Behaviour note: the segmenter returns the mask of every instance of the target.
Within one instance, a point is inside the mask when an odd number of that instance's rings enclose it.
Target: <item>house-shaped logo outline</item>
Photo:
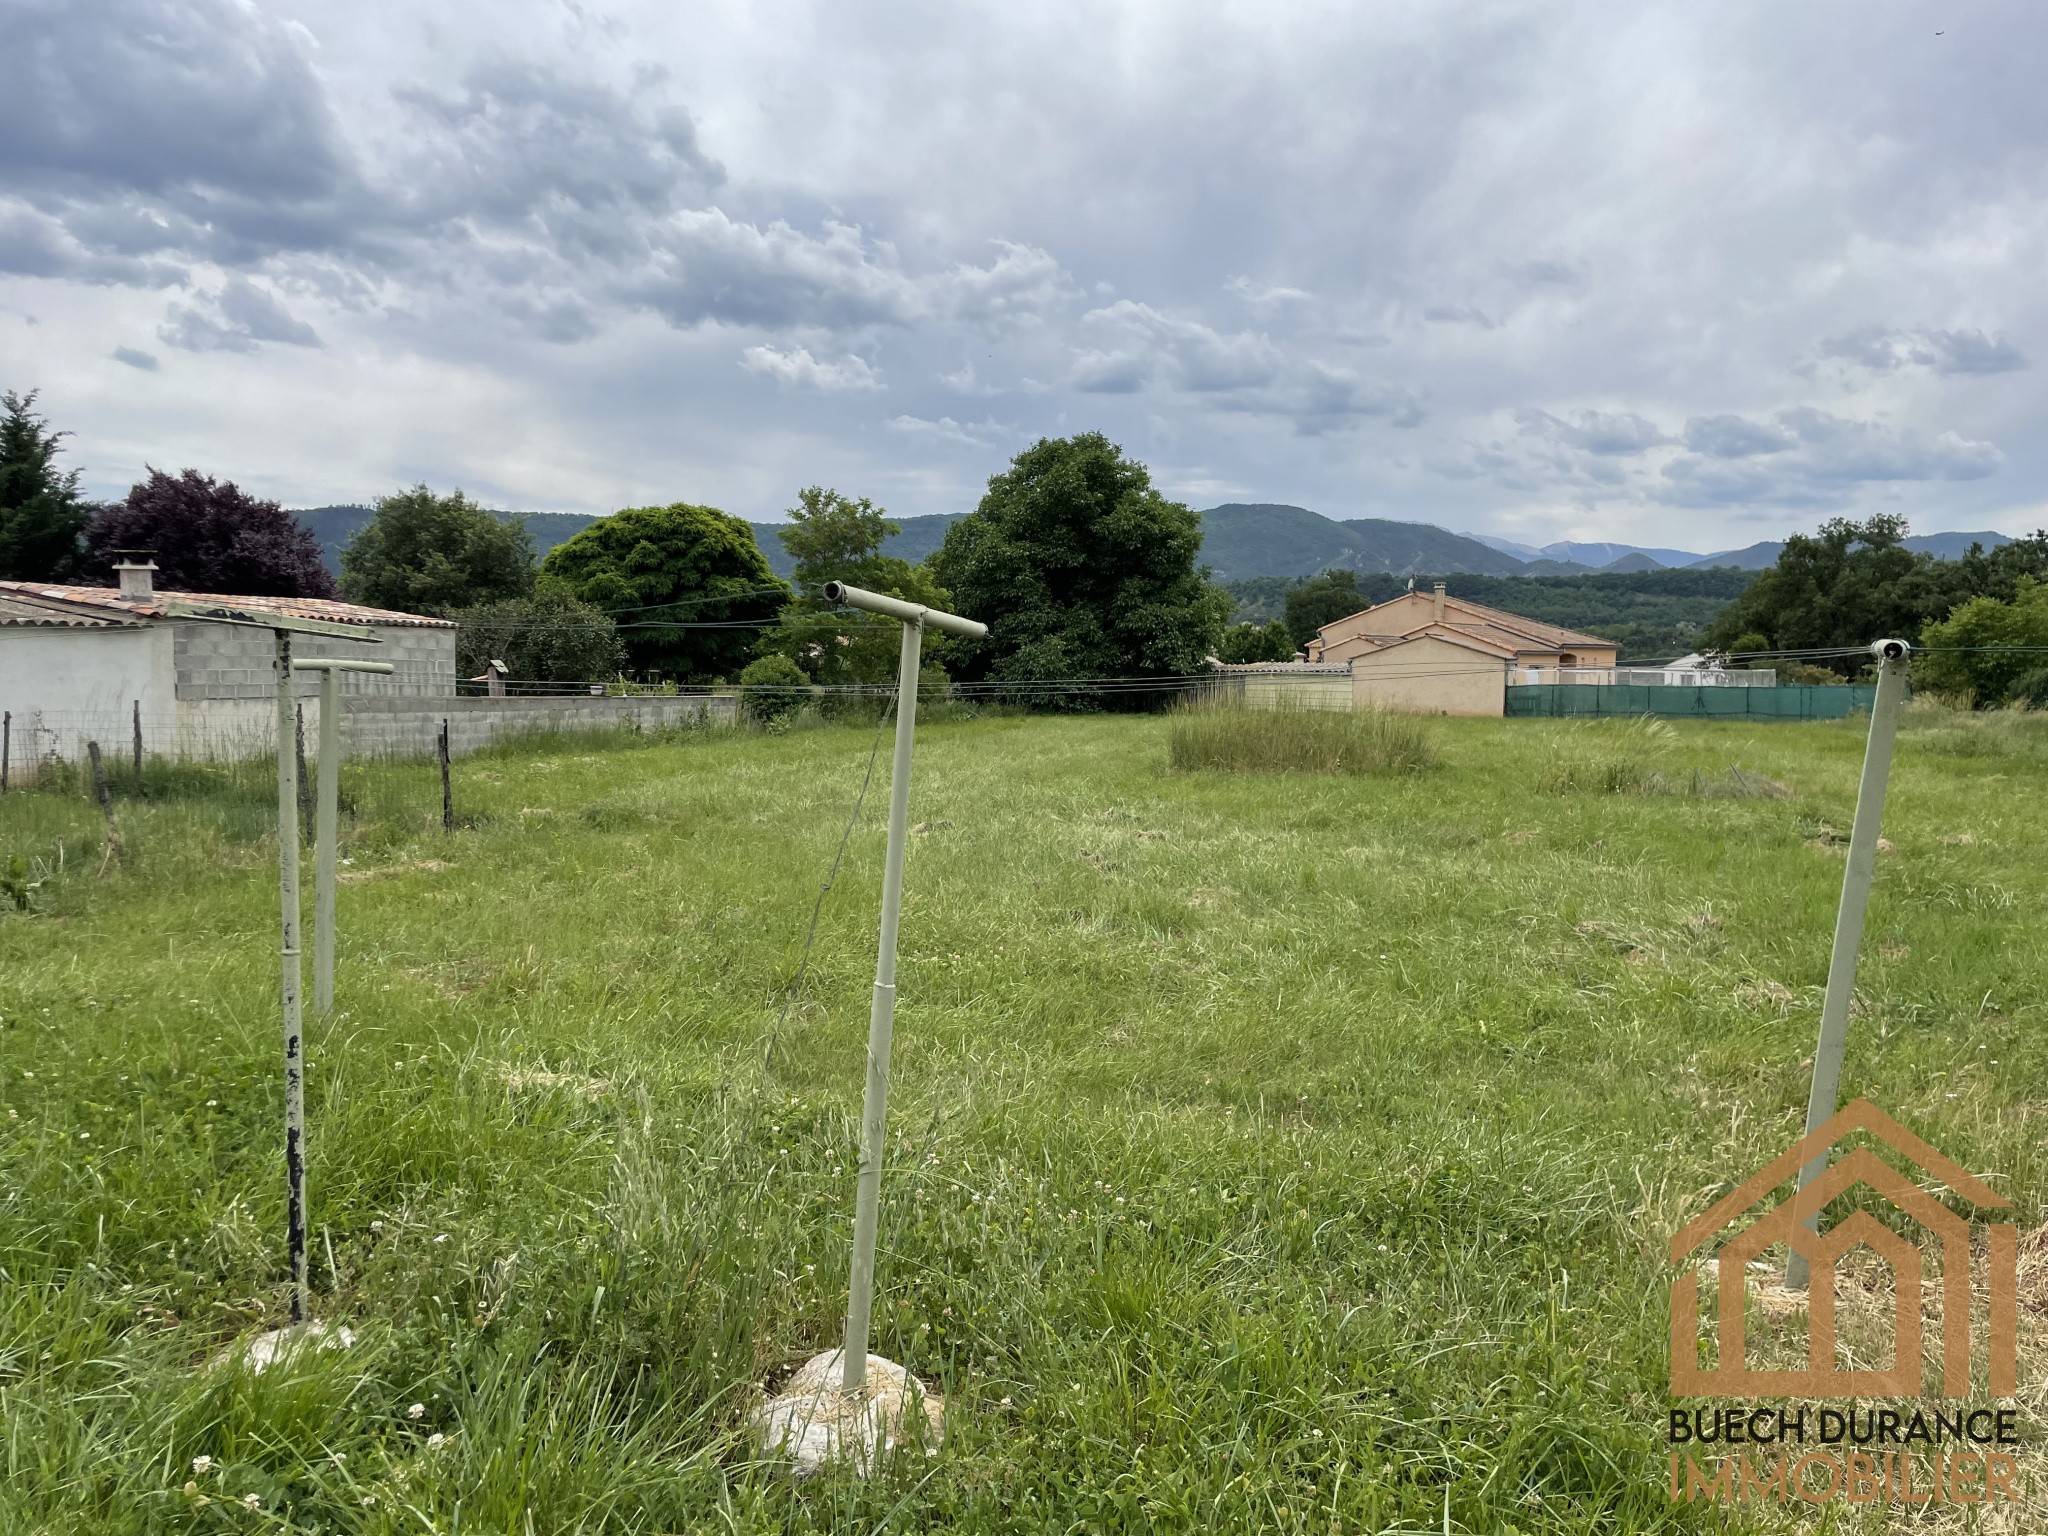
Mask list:
[[[1979,1208],[2010,1209],[2010,1202],[1863,1098],[1848,1105],[1680,1230],[1671,1241],[1670,1260],[1687,1266],[1671,1282],[1671,1393],[1689,1397],[1828,1396],[1920,1397],[1922,1250],[1866,1212],[1857,1212],[1822,1235],[1812,1225],[1829,1202],[1858,1183],[1867,1184],[1934,1236],[1942,1255],[1942,1396],[1965,1397],[1971,1389],[1971,1226],[1869,1150],[1855,1149],[1718,1249],[1717,1363],[1710,1369],[1698,1364],[1699,1269],[1685,1261],[1746,1211],[1856,1130],[1866,1131]],[[1749,1261],[1779,1241],[1809,1259],[1809,1368],[1802,1371],[1750,1370],[1745,1357],[1746,1272]],[[1845,1370],[1836,1367],[1835,1269],[1842,1255],[1867,1244],[1889,1265],[1894,1277],[1893,1365],[1889,1369]],[[1991,1396],[2014,1396],[2017,1370],[2017,1226],[2005,1223],[1986,1226],[1990,1301],[1987,1360]]]

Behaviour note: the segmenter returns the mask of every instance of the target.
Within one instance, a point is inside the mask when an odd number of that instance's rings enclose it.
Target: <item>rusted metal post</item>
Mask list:
[[[142,783],[143,759],[143,736],[140,705],[140,698],[134,700],[133,711],[133,760],[134,782],[139,793]]]
[[[452,790],[450,764],[450,735],[449,720],[443,719],[438,740],[438,755],[442,794],[443,832],[453,832]]]
[[[11,712],[0,712],[0,793],[7,792],[9,785],[9,767],[11,755]]]
[[[303,703],[294,703],[294,747],[298,785],[298,812],[300,819],[302,838],[312,838],[314,827],[313,784],[308,772],[305,744]]]
[[[290,1311],[293,1324],[305,1323],[308,1314],[301,976],[298,756],[294,742],[295,701],[293,696],[291,631],[276,630],[277,698],[276,702],[277,792],[281,928],[281,999],[285,1076],[285,1143],[287,1184],[287,1244],[292,1283]]]

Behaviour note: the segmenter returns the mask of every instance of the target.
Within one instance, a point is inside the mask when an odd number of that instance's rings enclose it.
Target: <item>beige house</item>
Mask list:
[[[1511,672],[1517,682],[1554,678],[1559,668],[1614,667],[1618,655],[1615,643],[1452,597],[1441,582],[1429,593],[1411,592],[1325,625],[1306,648],[1309,664],[1349,664],[1355,701],[1407,711],[1468,715],[1502,715]]]

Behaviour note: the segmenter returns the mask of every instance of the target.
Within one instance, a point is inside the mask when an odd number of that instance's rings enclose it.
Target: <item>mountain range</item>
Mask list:
[[[1536,547],[1492,536],[1454,533],[1430,524],[1374,519],[1336,520],[1294,505],[1230,503],[1200,511],[1204,532],[1202,559],[1225,581],[1263,577],[1302,578],[1330,568],[1397,575],[1466,573],[1493,576],[1536,576],[1707,567],[1759,570],[1776,564],[1782,540],[1704,554],[1670,548],[1564,541]],[[296,511],[295,515],[313,531],[330,569],[338,571],[340,548],[372,516],[370,507],[328,506]],[[935,514],[898,519],[901,530],[884,544],[884,552],[917,563],[938,549],[949,526],[965,514]],[[598,519],[576,513],[520,513],[542,555]],[[2006,535],[1989,531],[1911,535],[1906,546],[1946,559],[1958,558],[1975,542],[1990,548],[2010,541]],[[780,524],[749,524],[772,568],[787,579],[794,567],[777,534]]]

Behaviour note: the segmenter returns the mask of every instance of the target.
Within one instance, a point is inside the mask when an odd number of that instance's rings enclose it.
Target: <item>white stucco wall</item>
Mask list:
[[[174,729],[176,708],[172,635],[159,626],[140,629],[67,629],[0,625],[0,710],[10,715],[10,776],[25,780],[33,775],[34,764],[54,754],[73,760],[83,755],[86,740],[99,740],[103,752],[125,756],[131,751],[135,704],[140,700],[146,745]]]

